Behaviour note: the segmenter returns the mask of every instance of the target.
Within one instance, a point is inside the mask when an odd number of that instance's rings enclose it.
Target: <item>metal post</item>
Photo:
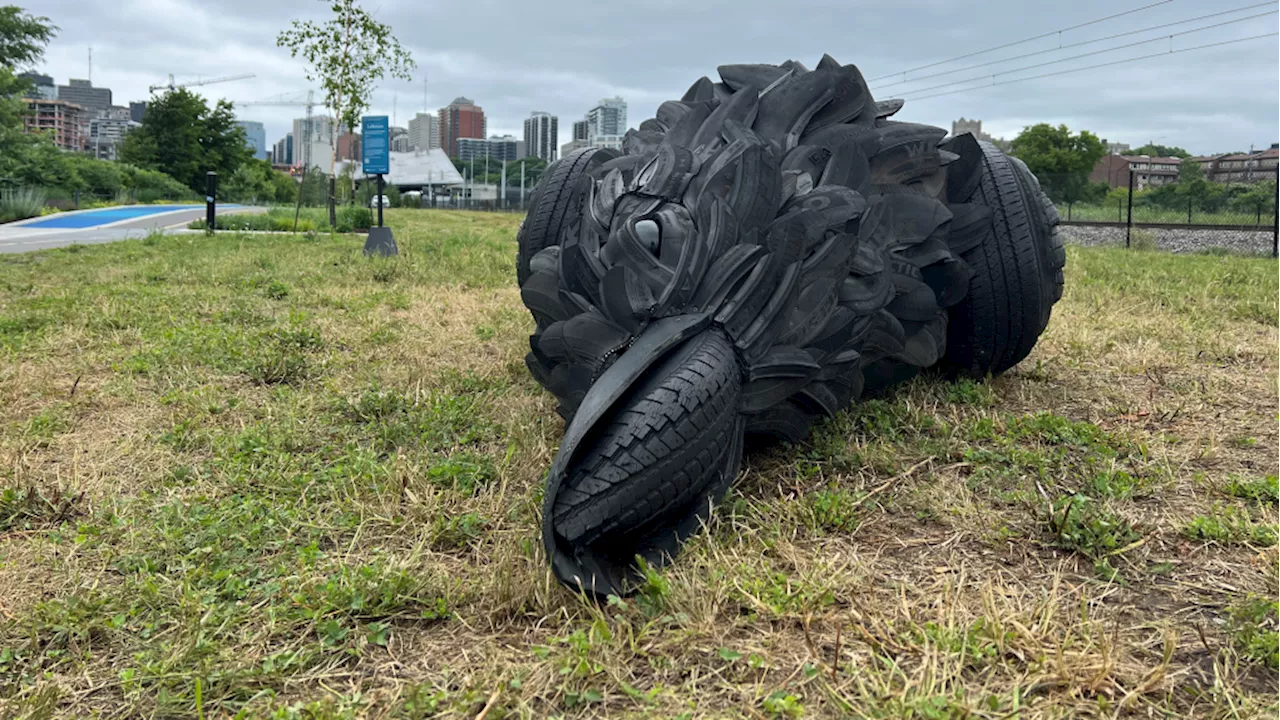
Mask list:
[[[1123,199],[1117,198],[1117,221],[1122,223],[1124,219],[1123,214]]]
[[[520,205],[521,211],[525,211],[525,204],[526,200],[525,193],[525,161],[521,160],[521,173],[520,196]]]
[[[1128,198],[1128,210],[1126,224],[1126,248],[1129,248],[1131,244],[1131,238],[1133,207],[1133,199],[1135,179],[1135,173],[1131,168],[1130,172]]]
[[[501,189],[500,193],[500,208],[504,210],[506,209],[506,161],[505,157],[502,162],[502,168],[500,182]]]
[[[1193,201],[1190,197],[1188,199],[1187,220],[1187,224],[1191,224],[1192,220],[1192,205]]]
[[[1074,202],[1072,201],[1068,203],[1068,216],[1067,220],[1071,222],[1072,216],[1072,211]]]
[[[1273,250],[1272,254],[1273,258],[1280,258],[1280,182],[1276,183],[1277,192],[1273,209]]]
[[[207,182],[206,193],[206,233],[212,234],[216,226],[216,201],[217,173],[213,171],[208,171],[206,177]]]
[[[377,201],[377,227],[383,227],[383,201],[384,179],[382,174],[378,174],[376,177]]]

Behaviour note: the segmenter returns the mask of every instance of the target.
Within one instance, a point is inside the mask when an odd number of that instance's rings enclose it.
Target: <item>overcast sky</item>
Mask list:
[[[365,4],[410,49],[419,67],[414,82],[384,82],[375,95],[371,114],[393,114],[403,127],[415,112],[434,111],[463,94],[485,108],[491,134],[522,134],[522,121],[533,110],[546,110],[560,117],[560,143],[568,141],[571,123],[603,97],[621,95],[629,104],[629,125],[636,126],[664,100],[677,99],[694,80],[725,63],[801,61],[812,68],[824,52],[860,67],[868,80],[1148,5],[1159,0],[989,0],[982,2],[955,0],[652,0],[626,4],[588,0],[497,1],[365,0]],[[982,119],[987,133],[1012,138],[1023,126],[1039,122],[1061,123],[1136,146],[1152,140],[1203,154],[1269,146],[1280,138],[1280,45],[1274,36],[1081,72],[915,100],[910,98],[982,84],[978,81],[924,92],[925,88],[1157,37],[1157,42],[985,80],[986,84],[1105,62],[1276,32],[1277,14],[1172,38],[1169,34],[1277,9],[1275,3],[1243,12],[906,84],[872,83],[876,98],[905,97],[910,100],[897,118],[947,127],[960,116]],[[15,0],[32,11],[49,17],[60,29],[39,69],[63,85],[69,77],[86,78],[92,45],[94,85],[112,88],[116,105],[148,97],[147,87],[174,73],[180,80],[255,72],[255,79],[196,88],[207,97],[246,101],[308,89],[302,64],[274,45],[276,34],[294,19],[325,20],[329,3],[316,0],[117,0],[95,4],[80,0]],[[917,77],[1255,4],[1257,0],[1172,0],[1110,21],[906,75]],[[241,119],[264,121],[269,144],[282,137],[302,109],[249,107],[238,110]]]

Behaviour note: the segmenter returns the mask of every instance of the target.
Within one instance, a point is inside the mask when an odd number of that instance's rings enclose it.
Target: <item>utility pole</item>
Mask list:
[[[501,178],[500,205],[501,209],[506,210],[506,160],[504,157],[502,164]]]
[[[523,211],[525,207],[525,160],[521,159],[521,171],[520,194],[520,207]]]

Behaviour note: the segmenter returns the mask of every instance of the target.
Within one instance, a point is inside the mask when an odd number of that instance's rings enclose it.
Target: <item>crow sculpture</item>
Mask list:
[[[518,236],[517,274],[523,300],[537,324],[526,363],[536,380],[557,397],[567,430],[548,476],[543,507],[543,540],[555,574],[562,582],[599,595],[628,593],[640,558],[654,564],[666,563],[721,499],[738,472],[745,447],[757,438],[804,439],[814,421],[931,367],[950,375],[982,377],[1008,369],[1029,354],[1062,291],[1065,255],[1057,230],[1058,214],[1024,164],[968,134],[948,139],[943,129],[892,120],[902,100],[875,101],[858,69],[825,56],[812,71],[797,63],[720,66],[718,83],[704,76],[625,137],[622,152],[587,147],[552,164],[537,188]]]

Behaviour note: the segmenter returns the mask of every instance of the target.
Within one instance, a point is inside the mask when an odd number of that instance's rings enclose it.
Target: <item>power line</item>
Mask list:
[[[950,87],[961,84],[991,79],[1001,76],[1107,53],[1122,49],[1140,46],[1181,36],[1279,13],[1280,9],[1236,19],[1215,24],[1136,42],[1035,64],[998,72],[992,74],[945,82],[934,86],[906,91],[907,93],[924,92]]]
[[[965,92],[1032,80],[1040,79],[1143,60],[1198,50],[1228,45],[1259,39],[1278,36],[1280,32],[1274,32],[1265,34],[1174,50],[1157,53],[1060,71],[984,85],[921,96],[906,99],[912,101],[916,101]]]
[[[1174,0],[1159,0],[1159,1],[1137,8],[1046,33],[1021,40],[957,56],[944,60],[870,79],[870,83],[900,75],[904,76],[908,73],[941,65],[998,50],[1007,48],[1081,28],[1089,26],[1172,2]]]
[[[1258,8],[1274,6],[1275,2],[1265,2],[1257,4],[1183,20],[1117,34],[1010,57],[969,66],[962,68],[912,78],[908,80],[901,80],[871,88],[877,90],[915,82],[1022,59],[1119,38],[1166,28]]]

